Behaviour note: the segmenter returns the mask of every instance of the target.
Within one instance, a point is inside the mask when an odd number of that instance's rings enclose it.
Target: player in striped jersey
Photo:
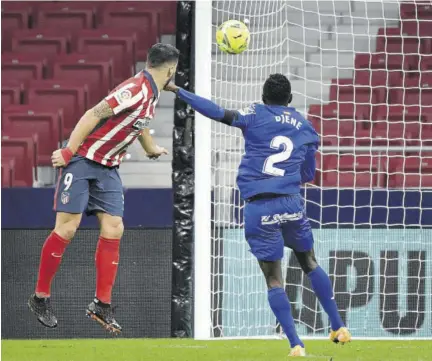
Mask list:
[[[154,114],[159,97],[159,93],[174,75],[176,70],[179,54],[178,50],[170,45],[156,44],[149,50],[146,69],[119,85],[102,101],[84,114],[73,131],[66,147],[55,151],[52,156],[52,165],[59,169],[53,209],[57,212],[55,228],[46,240],[42,249],[37,283],[35,293],[30,296],[28,303],[31,310],[44,326],[52,328],[57,327],[57,320],[53,312],[50,301],[52,281],[60,265],[63,254],[79,226],[83,212],[96,215],[100,224],[100,235],[95,256],[96,268],[96,293],[94,301],[87,307],[87,315],[100,323],[108,330],[116,333],[121,331],[121,327],[114,318],[111,306],[111,295],[116,276],[119,259],[119,246],[123,231],[123,191],[118,169],[129,145],[138,139],[149,158],[156,159],[168,151],[156,145],[150,135],[148,126]]]

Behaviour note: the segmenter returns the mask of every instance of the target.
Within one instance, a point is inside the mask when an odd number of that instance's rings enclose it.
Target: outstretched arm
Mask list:
[[[172,83],[171,83],[166,86],[165,90],[171,91],[177,94],[178,97],[190,105],[192,108],[208,118],[221,122],[228,125],[232,125],[233,121],[239,117],[239,113],[237,111],[233,111],[224,109],[216,104],[210,100],[204,98],[180,88]]]

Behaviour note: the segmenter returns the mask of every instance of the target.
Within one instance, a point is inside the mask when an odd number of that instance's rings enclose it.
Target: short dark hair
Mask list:
[[[179,57],[179,53],[178,49],[171,45],[167,44],[158,43],[153,45],[148,52],[147,61],[147,65],[151,68],[156,68],[161,66],[167,63],[173,63],[177,62]]]
[[[287,77],[279,73],[271,74],[265,82],[263,88],[262,99],[264,104],[275,105],[281,105],[285,106],[289,104],[292,99],[291,90],[291,86],[290,82]]]

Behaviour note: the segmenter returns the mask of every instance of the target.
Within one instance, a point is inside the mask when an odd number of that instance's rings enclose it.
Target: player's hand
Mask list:
[[[179,87],[175,85],[175,83],[171,81],[165,86],[164,90],[173,92],[177,92],[179,89]]]
[[[147,157],[154,160],[158,159],[161,155],[165,155],[169,154],[168,150],[166,148],[156,145],[152,151],[148,152],[147,153]]]
[[[62,167],[66,165],[66,163],[63,157],[61,149],[60,149],[53,151],[51,158],[53,167],[57,168]]]

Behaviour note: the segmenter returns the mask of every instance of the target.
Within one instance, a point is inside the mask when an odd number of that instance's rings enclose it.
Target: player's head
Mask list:
[[[262,98],[263,103],[269,105],[279,105],[286,106],[292,101],[291,86],[290,82],[287,77],[282,74],[277,73],[269,76],[265,82],[263,87]]]
[[[167,81],[169,81],[175,74],[179,57],[179,51],[173,45],[167,44],[157,43],[151,47],[148,53],[147,60],[147,68],[150,70],[156,71],[162,75],[166,75]]]

